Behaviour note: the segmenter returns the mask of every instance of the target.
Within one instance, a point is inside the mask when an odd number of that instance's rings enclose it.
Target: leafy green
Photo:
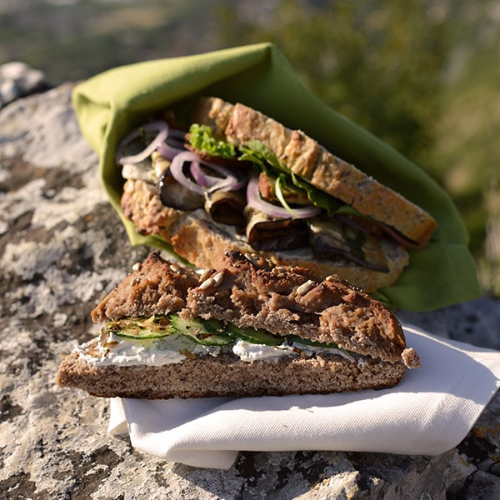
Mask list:
[[[309,199],[316,207],[322,208],[327,211],[328,216],[332,216],[342,208],[348,206],[336,198],[316,188],[292,172],[290,172],[292,181],[295,186],[302,189],[306,192]]]
[[[314,206],[326,210],[329,217],[338,212],[359,214],[355,210],[332,196],[316,188],[306,181],[295,174],[281,162],[276,154],[262,142],[258,140],[249,140],[246,145],[241,145],[237,148],[233,145],[216,138],[208,125],[193,124],[190,128],[190,134],[189,141],[192,147],[205,152],[213,156],[218,156],[226,158],[237,158],[241,161],[251,162],[258,170],[262,171],[272,179],[277,179],[276,170],[280,173],[278,177],[277,192],[278,198],[284,207],[292,213],[293,210],[280,195],[279,190],[280,186],[305,192],[308,198]]]
[[[240,159],[250,161],[256,165],[272,179],[276,178],[275,169],[281,172],[280,177],[280,184],[286,183],[288,190],[293,186],[297,189],[305,192],[308,198],[314,206],[325,209],[328,215],[331,216],[338,212],[339,209],[345,206],[341,201],[322,191],[316,188],[306,181],[295,174],[280,161],[276,154],[260,141],[256,140],[251,140],[244,146],[238,147],[242,153]]]
[[[277,198],[286,210],[290,213],[292,217],[296,217],[296,213],[286,200],[284,193],[284,189],[286,188],[286,179],[284,174],[280,174],[277,178],[275,182],[275,194]]]
[[[275,153],[259,140],[251,140],[245,145],[240,145],[239,148],[242,153],[240,157],[241,160],[250,161],[261,168],[265,173],[269,173],[269,166],[273,167],[281,172],[288,173],[290,172],[288,168],[284,166]]]
[[[192,147],[198,150],[204,151],[212,156],[217,156],[225,158],[237,158],[237,150],[233,145],[221,140],[217,139],[209,126],[197,124],[193,124],[190,128],[189,142]]]

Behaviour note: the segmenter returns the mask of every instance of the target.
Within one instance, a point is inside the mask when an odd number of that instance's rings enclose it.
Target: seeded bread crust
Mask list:
[[[135,224],[138,233],[144,235],[159,235],[172,245],[175,252],[197,267],[203,269],[219,267],[228,251],[238,250],[244,253],[251,253],[271,260],[277,265],[308,267],[320,280],[332,274],[338,274],[367,293],[394,284],[409,262],[408,252],[401,246],[384,239],[379,240],[374,238],[368,241],[364,248],[369,258],[387,267],[388,273],[373,271],[341,258],[334,260],[319,260],[314,258],[310,250],[283,252],[264,252],[255,250],[229,226],[215,223],[209,219],[201,209],[192,213],[176,210],[162,205],[157,193],[156,187],[141,180],[126,180],[121,202],[123,214]]]
[[[171,263],[161,258],[158,252],[152,252],[143,263],[138,265],[136,270],[130,274],[107,295],[91,313],[92,320],[97,323],[101,323],[107,320],[116,320],[126,317],[147,317],[157,314],[167,314],[185,308],[188,289],[199,285],[199,275],[189,268]]]
[[[151,399],[221,397],[242,397],[279,396],[293,394],[322,394],[370,389],[390,388],[399,383],[406,370],[402,364],[368,361],[364,363],[352,362],[336,356],[320,356],[309,359],[291,356],[277,361],[258,361],[247,363],[230,354],[213,357],[188,358],[182,362],[155,367],[147,366],[129,366],[121,367],[111,366],[97,367],[88,363],[76,353],[72,353],[62,362],[58,374],[57,382],[60,387],[83,389],[94,396]]]
[[[403,330],[399,322],[391,312],[380,303],[336,276],[331,276],[323,281],[314,281],[305,269],[275,268],[263,259],[248,258],[236,252],[229,252],[226,257],[223,268],[215,271],[199,286],[188,290],[186,315],[208,319],[213,318],[230,322],[240,327],[252,326],[265,329],[276,335],[296,335],[318,342],[335,344],[344,349],[393,363],[411,359],[407,350]],[[418,356],[415,363],[412,367],[418,366]]]
[[[193,121],[211,126],[217,135],[236,145],[247,144],[251,140],[259,140],[272,150],[289,169],[299,176],[307,180],[314,186],[352,206],[361,213],[392,227],[411,240],[422,245],[426,244],[437,227],[437,223],[431,215],[399,194],[366,175],[353,165],[332,154],[300,130],[292,130],[262,113],[240,103],[233,105],[218,98],[210,97],[201,100],[200,104],[193,112]]]

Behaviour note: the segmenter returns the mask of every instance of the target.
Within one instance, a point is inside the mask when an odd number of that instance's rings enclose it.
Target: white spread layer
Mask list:
[[[146,339],[142,340],[128,339],[110,334],[103,346],[100,341],[93,349],[89,349],[93,341],[76,348],[77,352],[90,364],[97,366],[113,365],[118,366],[127,366],[140,365],[157,366],[182,362],[189,356],[206,355],[217,356],[221,351],[220,346],[206,346],[198,344],[184,335],[173,335],[157,339]],[[293,355],[298,356],[301,352],[309,356],[313,354],[324,353],[336,354],[354,362],[354,358],[344,351],[337,349],[316,347],[295,343],[290,345],[270,346],[259,344],[253,344],[239,339],[232,347],[232,352],[245,362],[262,361],[277,361],[280,357]]]
[[[242,340],[238,340],[233,347],[232,351],[243,361],[248,362],[259,360],[272,361],[276,361],[281,357],[287,355],[298,355],[302,352],[309,356],[313,354],[326,353],[339,355],[351,361],[355,361],[355,359],[347,353],[339,349],[318,347],[295,343],[290,345],[270,346],[259,344],[253,344]]]
[[[182,362],[190,352],[192,355],[207,354],[215,356],[220,352],[220,347],[205,346],[198,344],[184,335],[172,335],[160,338],[138,340],[125,338],[110,334],[103,346],[100,340],[94,349],[87,348],[94,343],[92,341],[75,349],[90,364],[102,366],[109,365],[125,366],[140,365],[159,366],[167,364]]]

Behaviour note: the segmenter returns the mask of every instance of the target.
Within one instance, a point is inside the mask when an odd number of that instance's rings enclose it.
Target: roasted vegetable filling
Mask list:
[[[148,182],[156,182],[159,196],[163,205],[182,211],[204,210],[213,221],[235,227],[237,232],[247,239],[250,246],[259,251],[294,251],[309,248],[315,258],[335,261],[341,259],[383,273],[389,272],[381,246],[381,239],[388,238],[394,240],[381,225],[361,215],[357,211],[313,186],[286,168],[277,156],[260,141],[251,140],[245,145],[235,146],[214,137],[209,126],[193,124],[188,133],[172,130],[166,122],[154,122],[157,128],[151,126],[124,139],[118,148],[117,161],[123,166],[122,173],[125,178],[139,178]],[[125,152],[138,150],[144,147],[142,153],[125,156]],[[150,145],[160,143],[152,150]]]

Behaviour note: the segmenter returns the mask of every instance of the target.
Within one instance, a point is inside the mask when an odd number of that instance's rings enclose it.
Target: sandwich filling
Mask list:
[[[256,361],[276,361],[287,356],[297,356],[305,359],[319,356],[338,356],[350,362],[365,363],[366,357],[341,349],[335,344],[327,344],[316,342],[293,335],[281,337],[270,333],[263,329],[241,328],[215,320],[192,319],[186,320],[173,313],[165,316],[155,316],[148,318],[131,318],[108,322],[104,325],[98,338],[76,348],[76,352],[90,364],[97,366],[130,366],[139,365],[158,366],[177,363],[203,356],[215,357],[223,353],[235,355],[239,360],[249,363]]]
[[[145,129],[122,141],[117,152],[117,160],[122,166],[122,176],[129,180],[139,180],[155,185],[162,204],[166,207],[193,213],[201,211],[213,222],[230,227],[256,251],[293,252],[308,249],[316,259],[343,260],[380,273],[389,273],[385,247],[391,245],[403,252],[405,248],[416,247],[413,243],[389,227],[361,214],[352,207],[318,189],[288,169],[274,153],[259,140],[250,140],[247,144],[235,146],[214,136],[210,126],[193,124],[187,133],[170,128],[166,122],[157,123],[158,129],[165,132],[165,138],[158,147],[144,158],[142,153],[129,155],[130,152],[145,151],[158,139]]]

